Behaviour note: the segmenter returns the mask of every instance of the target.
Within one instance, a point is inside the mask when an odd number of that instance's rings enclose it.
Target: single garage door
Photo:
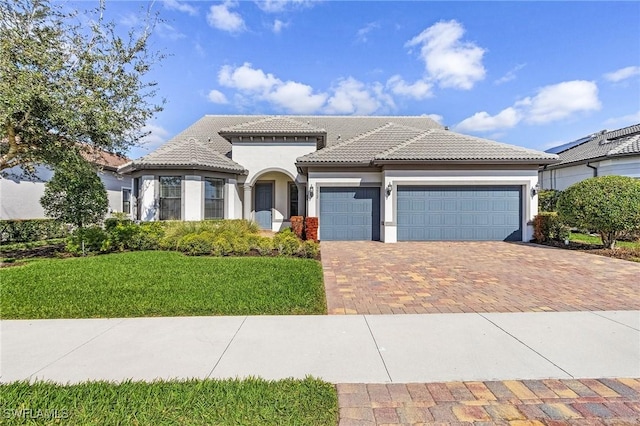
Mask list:
[[[448,187],[420,186],[399,186],[397,196],[397,225],[399,241],[454,240],[481,240],[522,241],[521,200],[521,186],[464,186]]]
[[[320,240],[380,240],[380,188],[376,187],[320,187],[320,211],[319,218]]]

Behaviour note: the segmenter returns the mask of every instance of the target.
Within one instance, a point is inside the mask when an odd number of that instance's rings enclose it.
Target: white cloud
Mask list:
[[[290,81],[282,81],[270,73],[266,73],[260,69],[255,69],[250,63],[246,63],[236,68],[229,66],[222,67],[218,75],[218,82],[223,86],[236,89],[249,96],[272,103],[288,112],[297,113],[308,113],[317,112],[324,104],[328,96],[323,93],[315,93],[312,87],[298,82]]]
[[[257,0],[255,2],[261,10],[265,12],[272,13],[277,13],[285,11],[292,8],[298,7],[302,7],[311,6],[314,2],[311,0]]]
[[[499,129],[511,128],[515,126],[521,119],[520,113],[513,107],[509,107],[494,116],[489,115],[486,111],[479,112],[465,119],[456,126],[456,130],[463,131],[480,132],[491,131]]]
[[[511,128],[523,121],[529,124],[543,124],[568,118],[577,113],[598,110],[601,106],[598,96],[598,88],[594,82],[579,80],[574,80],[546,86],[538,90],[535,96],[525,98],[514,103],[514,105],[505,109],[493,116],[484,111],[476,113],[457,124],[456,129],[461,131],[482,132]]]
[[[498,79],[494,81],[494,84],[499,85],[516,79],[516,75],[517,71],[518,71],[525,67],[526,64],[518,64],[513,68],[506,73],[505,75]]]
[[[603,124],[607,125],[623,126],[630,125],[640,123],[640,109],[637,112],[630,114],[618,117],[614,117],[606,120]]]
[[[198,9],[194,7],[179,0],[163,0],[164,8],[171,10],[175,10],[186,13],[192,16],[198,15]]]
[[[442,125],[444,118],[442,115],[437,114],[424,114],[422,115],[430,118],[436,122]]]
[[[367,42],[368,40],[368,34],[372,31],[380,28],[380,24],[377,22],[370,22],[362,28],[359,29],[356,34],[356,41],[363,43]]]
[[[138,16],[133,13],[128,13],[128,14],[121,16],[118,22],[122,25],[130,27],[134,27],[138,25],[140,22],[140,18],[139,20]]]
[[[208,100],[214,103],[219,104],[227,104],[228,102],[227,98],[226,97],[223,93],[219,91],[214,89],[209,92],[208,96]]]
[[[161,126],[153,124],[147,124],[141,129],[144,133],[149,132],[149,134],[140,140],[140,144],[147,150],[151,151],[163,144],[167,139],[169,135],[169,132]]]
[[[187,37],[179,31],[174,27],[164,22],[160,22],[156,24],[155,30],[161,38],[168,39],[174,41]]]
[[[376,111],[382,107],[381,103],[367,88],[365,84],[351,77],[340,81],[334,90],[334,94],[329,98],[326,112],[333,114],[346,114],[367,115]]]
[[[267,74],[259,69],[254,69],[250,63],[245,63],[241,66],[236,68],[227,65],[222,67],[218,75],[218,80],[221,85],[245,91],[268,93],[273,87],[282,82],[271,74]]]
[[[541,88],[533,98],[526,98],[516,103],[516,106],[522,107],[526,111],[525,120],[530,123],[539,124],[555,121],[568,117],[577,112],[600,110],[601,104],[598,98],[598,90],[597,86],[594,82],[581,80],[574,80],[551,85]]]
[[[272,27],[272,31],[275,33],[279,33],[281,32],[283,28],[285,28],[289,26],[289,24],[288,22],[284,22],[278,19],[275,19]]]
[[[622,68],[612,72],[604,74],[605,79],[611,82],[619,82],[640,74],[640,66],[630,66],[628,67]]]
[[[237,4],[226,0],[223,4],[211,6],[208,14],[207,15],[207,21],[209,25],[217,29],[233,33],[238,33],[244,31],[246,28],[244,20],[240,14],[231,10]]]
[[[412,84],[407,84],[399,75],[395,75],[387,81],[387,86],[391,91],[393,93],[397,95],[413,98],[417,100],[422,100],[427,98],[433,96],[431,89],[432,89],[432,85],[422,80],[418,80]]]
[[[425,67],[429,78],[437,82],[442,87],[468,90],[472,88],[475,83],[484,79],[486,72],[481,60],[486,50],[473,43],[462,41],[464,30],[463,26],[455,20],[438,22],[425,30],[420,34],[406,43],[406,47],[420,46],[420,54],[425,63]]]
[[[318,111],[324,104],[328,96],[323,93],[317,94],[313,94],[313,87],[297,82],[289,81],[278,85],[272,92],[267,95],[268,100],[290,112],[298,114],[308,114]]]

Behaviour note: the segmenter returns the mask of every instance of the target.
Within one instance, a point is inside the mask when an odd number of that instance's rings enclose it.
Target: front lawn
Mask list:
[[[591,235],[587,234],[575,233],[572,232],[570,235],[570,241],[593,245],[597,245],[602,246],[602,239],[598,236]],[[628,241],[616,241],[616,247],[623,248],[636,249],[640,249],[640,241],[634,241],[636,242]]]
[[[603,248],[601,237],[586,234],[576,233],[571,233],[569,239],[569,244],[565,245],[563,242],[555,241],[548,241],[543,244],[566,249],[582,251],[587,253],[616,258],[629,261],[640,262],[640,241],[633,242],[627,241],[616,241],[616,249],[607,249]]]
[[[1,423],[6,425],[29,424],[100,425],[295,425],[325,426],[338,424],[338,402],[334,385],[312,378],[301,380],[266,381],[261,379],[231,380],[202,380],[143,382],[126,382],[119,384],[103,382],[93,382],[64,386],[41,382],[33,384],[22,382],[0,385],[0,407]]]
[[[321,266],[316,260],[278,257],[190,257],[175,252],[148,251],[111,254],[84,258],[30,260],[25,265],[0,268],[0,318],[7,319],[130,317],[159,316],[244,315],[326,314],[326,309]]]

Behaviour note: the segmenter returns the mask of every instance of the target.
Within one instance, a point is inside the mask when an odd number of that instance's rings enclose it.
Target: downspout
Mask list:
[[[591,165],[590,164],[588,161],[586,165],[589,168],[593,169],[593,177],[598,177],[598,168]]]

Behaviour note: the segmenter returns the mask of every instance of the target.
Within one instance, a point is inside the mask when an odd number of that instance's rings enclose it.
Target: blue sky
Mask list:
[[[144,155],[206,114],[274,114],[429,115],[459,132],[542,150],[603,129],[613,129],[640,122],[640,2],[524,2],[320,1],[290,0],[216,2],[169,0],[151,3],[165,21],[156,28],[152,46],[170,55],[152,74],[167,102],[165,110],[146,126],[152,132],[143,147],[131,150],[132,157]],[[108,1],[107,10],[123,30],[138,22],[148,2]]]

